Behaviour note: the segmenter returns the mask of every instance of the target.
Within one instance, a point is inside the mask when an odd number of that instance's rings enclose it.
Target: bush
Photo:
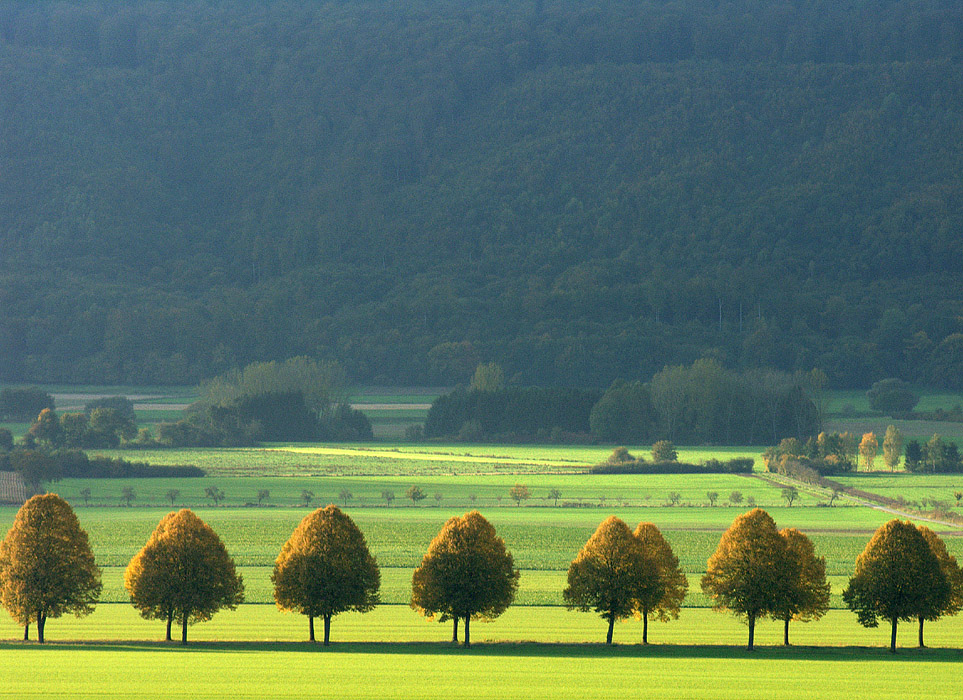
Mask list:
[[[676,461],[678,456],[677,452],[673,444],[667,440],[661,440],[653,444],[651,452],[653,461],[659,462],[672,461]]]
[[[674,461],[650,462],[641,459],[633,461],[616,463],[608,462],[596,465],[589,472],[593,474],[744,474],[752,472],[754,460],[749,458],[736,458],[724,462],[712,459],[700,464],[689,463]]]

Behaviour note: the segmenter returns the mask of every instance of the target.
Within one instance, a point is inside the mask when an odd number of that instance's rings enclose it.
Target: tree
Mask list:
[[[311,490],[303,489],[301,493],[301,500],[304,506],[308,507],[314,498],[314,494]]]
[[[166,498],[170,501],[172,508],[174,505],[176,500],[180,494],[180,491],[177,489],[169,489],[166,493]]]
[[[663,622],[678,618],[680,609],[688,589],[688,582],[669,544],[656,526],[651,523],[640,523],[633,534],[641,545],[645,559],[654,563],[659,583],[658,587],[648,587],[643,591],[647,596],[638,598],[635,602],[635,612],[643,619],[643,643],[647,644],[648,619],[650,615]]]
[[[91,497],[91,490],[88,486],[79,491],[79,495],[83,498],[85,506],[89,505],[89,500]]]
[[[674,492],[669,492],[668,497],[669,503],[673,506],[678,505],[681,500],[681,493],[672,491]]]
[[[427,495],[417,486],[412,486],[407,489],[406,493],[406,497],[410,499],[413,505],[420,501],[425,499]]]
[[[919,616],[919,647],[924,647],[923,634],[923,626],[924,620],[935,621],[944,616],[952,616],[958,614],[963,607],[963,572],[957,562],[956,558],[949,553],[943,540],[934,532],[926,526],[917,526],[939,563],[941,571],[946,579],[949,586],[949,592],[945,599],[933,599],[931,609],[925,614]]]
[[[127,507],[130,507],[133,500],[136,500],[136,490],[132,487],[129,486],[122,488],[122,498],[125,502]]]
[[[27,628],[31,622],[36,622],[39,642],[45,642],[45,625],[48,618],[56,618],[68,612],[82,617],[93,611],[101,590],[101,576],[89,544],[87,535],[67,502],[55,494],[32,496],[17,512],[14,522],[0,546],[0,602],[17,622]]]
[[[258,489],[257,496],[258,506],[261,506],[263,501],[270,499],[270,491],[267,489]]]
[[[56,414],[52,408],[44,408],[39,414],[34,422],[28,430],[27,435],[28,440],[49,447],[59,447],[62,437],[62,429]]]
[[[929,616],[938,606],[933,601],[946,600],[950,587],[937,559],[925,537],[912,523],[893,519],[880,527],[857,559],[854,574],[843,593],[843,598],[850,610],[857,614],[860,624],[866,627],[877,627],[880,618],[891,623],[891,652],[895,653],[898,621],[907,621]]]
[[[858,447],[860,456],[862,456],[866,470],[873,471],[874,462],[878,452],[878,442],[876,437],[871,431],[863,435]]]
[[[816,557],[814,546],[806,535],[793,528],[785,528],[778,533],[786,543],[788,555],[792,560],[795,576],[790,582],[788,593],[774,617],[784,622],[784,645],[789,646],[789,625],[792,620],[802,621],[819,620],[829,608],[830,596],[830,588],[825,575],[826,566],[824,557]]]
[[[369,550],[364,537],[353,521],[336,506],[329,505],[313,512],[303,519],[283,546],[276,560],[271,580],[274,585],[274,598],[279,609],[295,611],[309,617],[309,641],[315,641],[314,617],[322,617],[324,624],[324,645],[330,644],[330,625],[332,617],[344,611],[369,612],[379,603],[380,571]]]
[[[883,442],[883,457],[885,465],[894,471],[899,462],[902,453],[903,445],[903,436],[899,429],[892,425],[888,425]]]
[[[793,503],[799,495],[798,490],[795,486],[790,486],[782,488],[781,493],[783,499],[787,502],[787,506],[791,507]]]
[[[475,510],[462,516],[449,519],[431,543],[420,565],[413,574],[411,606],[429,618],[440,615],[441,622],[452,618],[457,633],[458,620],[464,620],[464,646],[470,646],[470,620],[475,619],[493,619],[505,611],[513,601],[518,587],[519,573],[503,541],[484,517]]]
[[[144,547],[135,555],[125,570],[124,582],[133,605],[145,619],[166,619],[166,640],[171,640],[172,623],[177,618],[181,623],[181,644],[187,644],[187,624],[210,620],[221,608],[234,609],[244,600],[243,581],[219,536],[191,510],[184,509],[166,515],[154,530]]]
[[[521,501],[529,499],[531,494],[527,486],[522,484],[516,484],[510,489],[509,493],[510,497],[515,501],[517,506],[520,505]]]
[[[611,645],[615,622],[632,614],[640,601],[658,600],[664,592],[654,560],[646,559],[641,543],[622,520],[613,515],[602,522],[580,551],[569,567],[566,587],[562,593],[567,608],[598,613],[608,624],[606,643]]]
[[[476,368],[470,384],[470,389],[477,391],[494,392],[503,390],[506,384],[503,370],[499,364],[492,362],[491,363],[479,364]]]
[[[723,535],[717,548],[708,561],[707,572],[702,578],[701,585],[705,594],[712,599],[714,609],[722,611],[727,610],[746,619],[749,627],[748,649],[753,650],[756,619],[767,615],[778,614],[788,593],[788,582],[793,579],[795,574],[785,540],[780,536],[773,520],[765,511],[758,508],[737,517]]]
[[[553,488],[548,491],[547,498],[553,499],[555,507],[557,508],[558,500],[562,495],[561,491],[557,488]]]
[[[383,490],[381,494],[382,498],[385,500],[386,504],[390,507],[391,503],[395,498],[395,493],[390,490]]]
[[[718,492],[712,491],[706,493],[710,506],[715,506],[719,496]]]
[[[346,488],[342,488],[339,493],[339,497],[344,505],[346,505],[353,498],[353,494],[350,490]]]
[[[666,461],[673,462],[677,460],[678,456],[677,452],[673,444],[667,440],[660,440],[653,444],[651,451],[653,461],[658,462]]]
[[[888,413],[903,413],[911,411],[919,401],[920,396],[913,392],[907,383],[899,379],[889,378],[874,383],[867,393],[871,409],[877,411]]]
[[[224,499],[225,495],[223,491],[217,487],[213,485],[205,488],[205,493],[207,497],[213,501],[215,507],[218,505],[219,501]]]
[[[737,505],[741,503],[743,499],[743,494],[738,491],[732,491],[729,497],[729,502],[734,505]]]

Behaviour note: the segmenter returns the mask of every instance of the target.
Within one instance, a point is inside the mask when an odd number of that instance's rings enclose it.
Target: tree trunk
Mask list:
[[[784,621],[784,646],[790,646],[789,637],[789,631],[790,619],[788,616]]]
[[[755,616],[754,614],[750,614],[748,617],[749,632],[748,645],[748,650],[754,650],[754,638]]]
[[[458,644],[458,631],[459,619],[456,615],[453,619],[453,630],[452,643]]]
[[[316,642],[315,634],[314,621],[314,616],[309,614],[309,642]]]
[[[25,641],[29,641],[29,631],[30,625],[28,622],[24,627],[24,633],[23,640]]]
[[[42,644],[46,641],[44,635],[46,618],[41,611],[38,611],[37,618],[37,624],[38,642]]]
[[[470,615],[466,615],[464,619],[464,647],[470,647],[470,629],[469,625],[470,621]]]
[[[647,638],[648,622],[647,611],[643,611],[643,644],[648,644]]]
[[[173,611],[169,609],[166,624],[166,641],[172,641],[172,631],[173,615]]]
[[[329,646],[330,642],[330,631],[331,615],[327,614],[323,616],[324,628],[324,640],[323,642],[324,646]]]
[[[185,646],[188,642],[187,638],[188,620],[188,613],[185,611],[182,616],[182,627],[181,644]]]
[[[918,640],[918,644],[920,648],[925,648],[923,634],[924,619],[921,615],[919,618],[919,627]]]
[[[606,642],[608,645],[612,645],[614,626],[615,616],[610,614],[609,619],[609,623],[607,631]]]
[[[891,638],[891,647],[890,649],[891,653],[896,653],[897,627],[898,622],[898,618],[893,617],[891,621],[892,625]]]

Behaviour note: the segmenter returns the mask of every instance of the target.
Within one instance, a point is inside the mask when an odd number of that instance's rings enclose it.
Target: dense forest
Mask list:
[[[545,0],[139,1],[77,2],[0,1],[0,382],[193,383],[247,363],[304,355],[343,363],[354,382],[418,384],[465,382],[478,362],[498,361],[512,382],[606,388],[615,378],[646,379],[665,367],[709,356],[734,369],[824,370],[835,387],[866,387],[883,377],[963,389],[963,6],[956,0]]]

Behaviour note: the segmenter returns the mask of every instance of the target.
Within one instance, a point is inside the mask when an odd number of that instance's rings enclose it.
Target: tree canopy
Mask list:
[[[755,624],[760,617],[779,614],[788,597],[791,584],[797,577],[796,562],[789,556],[787,542],[779,533],[772,518],[763,510],[758,508],[738,516],[723,535],[717,548],[708,561],[707,570],[701,581],[702,590],[712,600],[714,609],[731,612],[746,619],[749,626],[748,649],[753,649]]]
[[[502,538],[498,537],[490,523],[476,510],[462,516],[449,519],[431,543],[421,563],[413,574],[411,606],[430,618],[439,615],[442,621],[449,619],[464,621],[464,646],[470,646],[470,620],[475,619],[492,619],[504,612],[513,601],[518,587],[519,574]]]
[[[636,608],[635,612],[643,618],[643,643],[647,643],[648,619],[650,615],[663,622],[678,618],[679,612],[688,590],[688,582],[671,547],[655,524],[643,522],[637,526],[634,535],[639,542],[646,560],[654,564],[659,585],[645,588],[635,602]]]
[[[925,526],[917,526],[937,560],[949,587],[949,591],[945,598],[938,594],[931,597],[931,606],[929,610],[918,616],[919,622],[919,637],[918,642],[920,647],[924,647],[923,628],[924,620],[934,621],[946,616],[953,616],[959,613],[963,607],[963,573],[955,557],[949,553],[943,540],[932,530]]]
[[[132,559],[125,570],[124,583],[133,605],[144,618],[166,620],[167,640],[171,639],[172,622],[178,618],[181,623],[181,643],[186,645],[188,624],[208,620],[220,609],[235,609],[244,599],[243,581],[219,536],[191,510],[183,509],[163,517],[145,545]]]
[[[879,527],[856,561],[855,571],[843,593],[843,598],[850,610],[857,614],[860,624],[866,627],[877,627],[881,618],[891,623],[890,651],[896,652],[897,622],[915,620],[935,615],[946,606],[951,594],[950,585],[927,539],[913,523],[894,519]]]
[[[67,612],[82,616],[93,611],[102,588],[100,571],[96,565],[86,534],[68,503],[54,493],[31,497],[17,512],[13,525],[0,545],[0,602],[18,623],[27,627],[32,622],[37,622],[38,641],[45,642],[45,625],[48,618],[57,618]]]
[[[811,540],[804,534],[794,528],[785,528],[778,533],[785,542],[795,576],[790,580],[786,597],[780,601],[779,609],[773,613],[774,618],[784,621],[784,644],[789,646],[789,626],[791,620],[802,621],[818,620],[828,611],[830,600],[830,586],[826,579],[826,565],[824,557],[817,557]]]
[[[380,572],[374,557],[370,554],[364,537],[353,521],[336,506],[331,505],[314,511],[303,519],[283,546],[276,560],[271,577],[276,605],[282,610],[293,610],[309,617],[309,641],[315,641],[314,617],[322,617],[324,621],[324,645],[330,644],[330,623],[333,616],[345,611],[368,612],[379,603]]]

